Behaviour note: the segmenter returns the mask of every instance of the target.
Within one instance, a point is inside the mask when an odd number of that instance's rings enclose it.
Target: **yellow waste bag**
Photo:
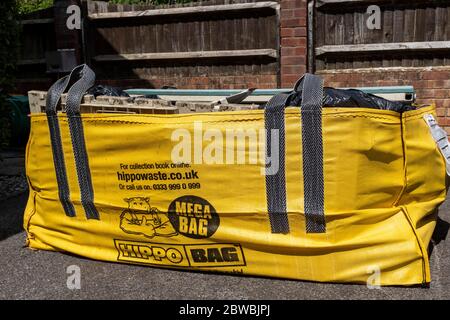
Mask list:
[[[81,97],[94,82],[95,74],[83,64],[53,85],[48,92],[46,113],[31,114],[31,132],[26,153],[26,169],[30,190],[29,200],[23,217],[29,248],[66,252],[94,259],[169,268],[277,277],[326,282],[370,283],[384,285],[404,285],[425,284],[431,281],[427,250],[437,217],[437,208],[446,197],[446,161],[440,149],[448,140],[436,137],[442,133],[434,121],[435,109],[431,106],[401,113],[385,110],[358,108],[322,108],[322,82],[317,76],[308,75],[297,84],[303,88],[302,107],[286,107],[286,95],[275,96],[262,110],[161,115],[107,114],[79,114]],[[62,94],[70,83],[74,83],[68,91],[65,112],[57,111]]]

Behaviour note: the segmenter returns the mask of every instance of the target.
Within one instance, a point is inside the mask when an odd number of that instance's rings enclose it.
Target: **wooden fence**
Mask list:
[[[309,26],[314,29],[314,53],[316,70],[367,68],[394,67],[417,67],[450,65],[450,1],[404,0],[389,1],[333,0],[320,0],[315,2],[314,25]],[[370,29],[367,25],[367,20],[371,14],[367,13],[368,5],[378,5],[381,13],[381,29]]]
[[[181,5],[158,6],[115,5],[99,1],[82,1],[82,11],[83,21],[81,30],[68,30],[64,26],[66,17],[65,9],[69,3],[78,3],[80,0],[59,0],[54,7],[34,13],[23,18],[22,53],[19,66],[18,83],[22,85],[21,93],[31,89],[46,89],[58,75],[46,73],[45,53],[59,49],[75,48],[78,62],[88,62],[97,73],[99,82],[127,88],[134,87],[158,88],[162,86],[197,89],[216,88],[271,88],[280,87],[281,71],[294,75],[301,69],[298,64],[306,57],[304,36],[301,25],[306,25],[304,18],[291,18],[287,16],[308,9],[308,69],[314,71],[336,71],[369,68],[450,66],[450,0],[313,0],[309,1],[285,0],[270,1],[234,0],[220,0],[202,1]],[[366,24],[369,16],[366,9],[373,4],[378,5],[381,11],[381,29],[369,29]]]
[[[200,3],[186,7],[155,8],[150,6],[135,7],[119,5],[112,5],[102,2],[87,2],[86,49],[87,61],[92,64],[101,79],[129,80],[133,84],[132,79],[148,80],[148,84],[155,86],[170,85],[197,88],[206,88],[208,84],[218,88],[235,84],[239,85],[239,79],[245,82],[244,75],[256,78],[261,84],[266,81],[260,76],[271,75],[275,81],[279,67],[278,3],[271,1],[226,4],[223,0],[217,0],[212,2]],[[209,76],[209,82],[205,82],[204,75]]]
[[[232,3],[227,0],[215,0],[184,5],[159,6],[117,5],[99,1],[82,2],[82,12],[83,20],[82,29],[78,31],[67,30],[64,25],[67,15],[63,11],[58,12],[59,21],[53,18],[55,9],[49,9],[35,13],[21,22],[24,26],[23,41],[19,82],[32,82],[39,77],[47,85],[50,74],[42,79],[45,74],[45,52],[70,47],[70,43],[62,46],[54,43],[65,34],[79,33],[77,49],[80,54],[79,62],[88,62],[94,69],[100,82],[125,87],[143,86],[148,87],[174,86],[178,87],[201,88],[213,87],[220,88],[246,87],[249,83],[259,87],[276,87],[279,80],[279,4],[275,1],[256,1],[239,0]],[[66,1],[66,5],[77,1]]]
[[[21,49],[18,64],[18,83],[29,81],[39,86],[39,83],[43,83],[43,85],[47,85],[50,80],[46,75],[45,52],[56,50],[55,37],[53,36],[54,32],[54,14],[53,7],[24,16],[20,22],[22,30],[20,38],[20,45]]]

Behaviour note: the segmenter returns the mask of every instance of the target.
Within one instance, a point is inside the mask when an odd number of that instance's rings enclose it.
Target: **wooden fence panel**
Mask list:
[[[46,88],[52,80],[46,75],[45,53],[48,51],[53,51],[56,47],[56,43],[54,35],[54,25],[53,8],[41,10],[22,16],[19,22],[21,26],[21,30],[19,42],[20,48],[17,66],[16,81],[16,91],[24,93],[31,88],[42,89]]]
[[[450,65],[450,1],[409,0],[389,1],[385,0],[359,1],[322,0],[316,1],[315,18],[315,57],[317,70],[392,67],[414,67]],[[381,29],[369,29],[366,24],[370,14],[367,13],[368,5],[378,5],[381,10]]]
[[[184,7],[179,5],[159,7],[151,6],[126,6],[90,1],[85,8],[88,18],[85,37],[87,60],[94,68],[100,80],[112,82],[120,80],[122,85],[131,86],[138,84],[157,87],[167,85],[179,87],[204,88],[208,87],[227,88],[251,83],[260,86],[276,86],[278,81],[279,65],[279,4],[275,1],[233,1],[233,5],[223,0],[197,2]],[[253,76],[255,81],[245,81],[248,79]]]
[[[98,82],[123,87],[159,87],[165,85],[193,88],[236,88],[252,86],[263,88],[272,88],[279,85],[280,62],[279,55],[279,1],[225,0],[213,0],[183,4],[158,6],[146,5],[116,5],[101,1],[82,1],[82,14],[85,19],[81,30],[72,30],[56,27],[54,18],[56,7],[38,11],[23,17],[21,23],[23,27],[17,85],[18,92],[25,92],[31,89],[45,89],[59,75],[46,73],[45,53],[59,48],[76,49],[78,62],[86,62],[96,70]],[[63,22],[64,16],[59,19],[58,23]]]

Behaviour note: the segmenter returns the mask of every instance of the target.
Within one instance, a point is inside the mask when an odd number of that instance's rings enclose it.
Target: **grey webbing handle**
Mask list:
[[[325,233],[323,166],[322,118],[323,84],[321,77],[306,73],[294,86],[294,91],[302,90],[301,116],[302,128],[304,194],[306,229],[307,233]],[[285,170],[285,144],[284,121],[284,110],[290,98],[291,94],[280,94],[273,97],[267,104],[265,110],[266,144],[266,157],[273,153],[275,149],[271,145],[271,133],[272,129],[279,130],[278,152],[279,156],[279,169],[277,173],[270,176],[266,175],[266,192],[268,211],[271,228],[273,233],[289,233],[289,224],[287,216]]]
[[[302,139],[303,171],[304,193],[304,207],[307,233],[322,233],[326,232],[326,226],[324,210],[324,187],[323,164],[323,148],[322,125],[323,85],[323,81],[320,77],[310,74],[305,74],[296,84],[294,89],[298,91],[298,87],[302,86],[301,118],[302,124]]]
[[[78,66],[73,69],[70,75],[70,79],[73,84],[68,91],[67,95],[66,108],[66,112],[68,116],[80,115],[80,107],[81,101],[83,97],[87,90],[93,86],[95,82],[95,73],[85,64],[83,64]],[[73,79],[77,79],[75,83]]]
[[[66,90],[67,86],[69,82],[69,76],[66,76],[56,81],[49,89],[47,93],[46,102],[46,114],[49,115],[56,115],[58,106],[61,98],[61,96]]]
[[[87,151],[85,141],[83,123],[80,113],[80,107],[81,101],[86,91],[94,85],[95,81],[95,73],[85,64],[75,67],[70,76],[71,80],[77,79],[68,91],[66,103],[66,110],[73,149],[79,187],[81,196],[81,202],[88,219],[100,219],[99,214],[94,204],[94,193]]]
[[[273,97],[265,106],[266,153],[266,166],[265,177],[266,189],[267,209],[272,233],[280,233],[285,234],[290,232],[287,209],[285,170],[285,132],[284,107],[290,96],[289,94],[280,94]],[[271,159],[270,167],[268,167],[268,159]],[[278,135],[278,140],[275,139]]]
[[[66,90],[69,84],[73,84],[67,92],[66,110],[76,166],[78,182],[81,195],[81,202],[85,211],[87,219],[99,219],[99,215],[94,205],[94,196],[91,176],[84,138],[84,133],[80,109],[81,100],[84,94],[89,88],[93,86],[95,79],[95,73],[86,65],[80,65],[73,69],[69,76],[65,76],[54,83],[47,93],[46,110],[50,134],[53,156],[58,187],[58,194],[66,215],[72,217],[76,215],[73,204],[70,200],[70,191],[68,182],[61,137],[61,132],[57,115],[57,108],[60,102],[61,96]]]
[[[53,157],[58,190],[58,195],[66,215],[73,218],[76,214],[73,204],[70,200],[70,192],[64,158],[60,129],[57,114],[57,108],[60,102],[61,96],[66,89],[69,82],[69,76],[65,76],[54,83],[47,92],[46,105],[46,113],[47,117]]]

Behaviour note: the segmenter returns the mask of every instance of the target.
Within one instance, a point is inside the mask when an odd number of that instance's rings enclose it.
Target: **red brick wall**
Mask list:
[[[420,104],[428,104],[435,103],[437,110],[439,123],[450,133],[450,67],[437,67],[433,68],[412,68],[370,69],[326,71],[315,72],[325,79],[325,85],[333,87],[354,87],[377,86],[393,86],[412,85],[415,89],[417,98],[416,102]]]
[[[282,88],[292,87],[299,76],[306,72],[307,36],[307,0],[281,0],[280,3],[281,8],[280,13],[280,42],[281,48],[280,52],[281,56],[281,71],[280,69],[281,85]]]

